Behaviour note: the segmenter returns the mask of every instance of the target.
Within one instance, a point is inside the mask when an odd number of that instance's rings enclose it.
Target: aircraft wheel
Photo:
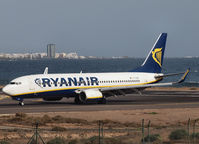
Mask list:
[[[19,102],[19,104],[20,106],[24,106],[24,102]]]
[[[77,104],[82,104],[82,103],[79,98],[79,96],[76,96],[74,101],[76,105]]]

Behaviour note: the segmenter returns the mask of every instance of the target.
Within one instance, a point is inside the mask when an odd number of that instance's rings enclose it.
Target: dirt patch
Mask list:
[[[38,122],[42,124],[40,125],[44,125],[48,123],[56,123],[77,124],[82,124],[86,125],[89,124],[94,123],[97,121],[102,120],[106,122],[107,123],[111,123],[116,125],[123,124],[135,124],[140,124],[141,119],[145,119],[146,121],[150,120],[154,126],[167,126],[176,125],[182,124],[190,118],[193,119],[199,119],[199,108],[177,108],[175,109],[155,109],[133,110],[127,110],[101,111],[97,111],[75,112],[60,112],[46,113],[42,113],[19,115],[9,115],[5,116],[1,115],[0,118],[0,122],[3,123],[10,123],[27,125],[31,125],[36,122]]]
[[[57,115],[61,115],[63,117],[79,119],[85,120],[89,122],[101,120],[109,120],[121,123],[131,123],[131,122],[135,123],[139,123],[143,119],[147,120],[151,120],[154,125],[159,125],[166,126],[178,124],[188,120],[188,118],[194,119],[198,119],[199,117],[199,108],[177,108],[175,109],[154,109],[134,110],[126,110],[102,111],[98,111],[78,112],[64,112],[48,113],[48,115],[52,117]],[[42,113],[40,114],[29,114],[27,115],[34,116],[42,116],[46,114],[47,113]]]

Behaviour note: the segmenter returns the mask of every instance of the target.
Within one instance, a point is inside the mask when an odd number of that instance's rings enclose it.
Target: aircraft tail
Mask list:
[[[147,57],[142,65],[136,69],[135,69],[130,72],[144,72],[157,73],[161,73],[163,61],[164,55],[165,46],[166,46],[167,33],[161,33],[155,43]]]

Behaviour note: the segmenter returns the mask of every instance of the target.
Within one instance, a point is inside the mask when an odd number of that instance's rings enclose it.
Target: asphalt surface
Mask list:
[[[98,104],[78,105],[74,104],[73,99],[71,98],[69,99],[65,98],[60,101],[54,102],[49,102],[43,101],[40,99],[25,99],[24,103],[26,104],[23,106],[19,106],[17,101],[15,101],[9,98],[5,98],[0,100],[0,114],[10,114],[20,112],[29,113],[52,112],[61,112],[84,111],[101,111],[118,110],[122,110],[145,109],[153,109],[176,108],[199,108],[199,91],[145,91],[144,90],[143,95],[136,94],[132,94],[124,96],[115,97],[111,97],[107,99],[107,104]],[[2,97],[2,93],[0,93],[1,98]]]

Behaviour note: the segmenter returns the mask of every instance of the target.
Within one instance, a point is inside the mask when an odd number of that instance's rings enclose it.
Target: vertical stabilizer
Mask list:
[[[157,73],[161,73],[162,67],[164,56],[165,47],[166,45],[167,33],[161,33],[155,43],[147,57],[144,62],[141,66],[134,70],[131,71],[134,72],[144,72]]]

